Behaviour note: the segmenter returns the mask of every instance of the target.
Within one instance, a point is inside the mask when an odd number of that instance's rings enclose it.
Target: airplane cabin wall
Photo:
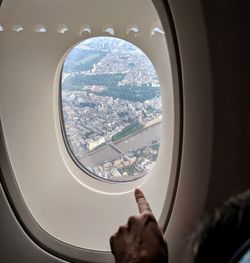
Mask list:
[[[211,147],[212,152],[202,153],[202,145],[199,150],[203,157],[211,158],[211,163],[205,163],[204,172],[209,175],[204,178],[202,172],[202,164],[196,163],[199,169],[190,168],[189,172],[193,171],[201,174],[193,174],[192,181],[188,182],[180,178],[181,183],[187,183],[178,187],[175,206],[185,201],[181,197],[181,191],[193,191],[191,200],[185,200],[187,204],[187,217],[178,223],[178,214],[173,215],[170,225],[171,229],[178,228],[169,232],[170,250],[171,262],[187,262],[187,258],[183,257],[183,251],[186,244],[184,240],[195,228],[203,213],[220,205],[231,195],[247,189],[250,185],[249,154],[249,120],[250,112],[249,108],[250,64],[250,35],[249,31],[250,21],[249,15],[250,7],[247,1],[205,0],[181,1],[170,0],[169,4],[172,12],[178,40],[182,66],[184,96],[196,94],[185,89],[185,83],[205,83],[202,85],[193,87],[193,89],[199,89],[203,96],[208,96],[208,101],[212,103],[212,108],[206,112],[206,119],[211,122],[209,126],[204,125],[204,129],[211,130],[213,140],[209,147],[204,139],[205,150]],[[0,254],[0,261],[5,262],[13,262],[21,258],[25,262],[42,262],[62,262],[41,249],[26,234],[18,223],[1,189],[0,202],[0,234],[4,243],[3,250]],[[203,210],[196,210],[190,205],[200,195],[204,196]],[[202,65],[206,64],[208,68],[199,69],[199,65],[195,65],[195,71],[187,67],[197,62]],[[184,109],[190,107],[193,98],[185,98],[184,103]],[[198,121],[205,122],[199,108],[196,108]],[[185,146],[201,143],[204,138],[197,138],[196,142],[190,142]],[[196,51],[200,57],[194,57],[193,62],[189,62]],[[195,25],[195,21],[202,21],[203,25]],[[194,213],[195,220],[191,221]],[[197,37],[195,33],[202,33]],[[191,163],[195,166],[195,159]],[[184,110],[184,122],[186,114]],[[201,80],[195,82],[196,78]],[[189,127],[187,122],[185,128]],[[206,184],[202,180],[207,180]],[[194,46],[199,48],[195,50]]]
[[[169,242],[171,262],[188,262],[191,252],[188,247],[185,254],[180,255],[180,251],[184,251],[188,244],[190,236],[204,215],[215,208],[221,205],[232,195],[248,189],[250,185],[249,152],[249,142],[250,112],[249,105],[250,63],[249,56],[250,36],[249,32],[250,20],[249,16],[250,6],[248,2],[240,3],[236,1],[178,1],[170,0],[169,4],[176,32],[181,64],[183,87],[184,129],[184,140],[182,152],[183,157],[181,166],[180,177],[173,212],[165,236]],[[185,214],[178,211],[181,206],[186,207]],[[199,202],[203,202],[202,209],[197,209]],[[183,198],[183,193],[189,191],[187,198]],[[194,133],[193,140],[190,142],[190,133]],[[208,141],[210,131],[212,140]],[[205,162],[204,158],[208,159],[209,163]]]
[[[209,46],[212,76],[213,96],[213,143],[212,160],[210,180],[207,197],[207,209],[220,205],[229,197],[247,189],[250,187],[250,171],[249,166],[250,148],[249,139],[250,117],[250,50],[250,16],[249,18],[250,4],[246,1],[214,1],[202,1],[207,32],[208,46]]]

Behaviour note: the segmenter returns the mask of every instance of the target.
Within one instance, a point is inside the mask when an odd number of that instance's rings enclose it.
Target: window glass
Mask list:
[[[138,179],[151,171],[156,162],[160,144],[160,128],[162,117],[162,107],[159,81],[155,70],[149,58],[136,46],[126,41],[112,37],[96,37],[85,40],[75,47],[67,56],[62,70],[61,89],[62,120],[67,146],[70,153],[81,169],[93,176],[100,179],[119,182]]]

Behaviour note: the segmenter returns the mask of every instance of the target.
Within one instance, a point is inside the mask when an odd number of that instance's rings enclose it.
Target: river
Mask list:
[[[123,152],[128,152],[131,148],[131,150],[135,150],[151,144],[153,140],[158,140],[162,137],[160,135],[161,127],[160,129],[161,125],[162,124],[159,123],[147,128],[136,134],[128,137],[122,140],[117,143],[115,143],[118,148]],[[120,158],[120,154],[109,145],[106,145],[103,147],[98,151],[90,155],[89,155],[82,160],[82,163],[86,166],[95,166],[105,161],[110,160],[108,161],[114,160]]]

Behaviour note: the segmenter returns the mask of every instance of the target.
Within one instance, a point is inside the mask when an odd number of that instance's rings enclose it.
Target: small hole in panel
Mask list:
[[[90,35],[91,33],[91,29],[89,25],[85,25],[81,27],[79,34],[81,36],[85,34]]]
[[[130,34],[134,34],[135,35],[139,34],[139,29],[137,25],[131,25],[127,28],[127,32],[125,33]]]
[[[36,25],[35,28],[35,32],[39,33],[43,33],[47,32],[47,30],[45,26],[40,24],[38,25]]]
[[[12,30],[15,32],[20,32],[24,30],[23,26],[19,25],[13,25]]]
[[[152,170],[156,162],[160,144],[160,128],[162,117],[162,106],[159,81],[155,70],[151,62],[144,52],[129,42],[113,37],[95,37],[82,42],[74,48],[67,56],[62,70],[61,91],[62,121],[66,142],[69,152],[80,168],[95,178],[116,182],[131,181],[142,177]]]
[[[154,27],[151,33],[151,36],[155,36],[153,35],[158,34],[165,35],[164,31],[159,27],[155,27],[155,29]]]
[[[112,26],[105,26],[103,30],[103,32],[107,33],[112,36],[114,35],[114,30]]]
[[[68,25],[59,25],[57,31],[57,33],[62,34],[63,34],[69,31],[68,27],[66,26]]]

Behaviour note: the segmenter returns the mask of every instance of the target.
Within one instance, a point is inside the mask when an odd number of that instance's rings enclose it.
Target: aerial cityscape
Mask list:
[[[61,83],[61,98],[64,126],[68,145],[79,164],[90,172],[94,177],[112,181],[127,181],[139,178],[151,171],[156,162],[160,144],[160,125],[162,118],[162,108],[159,81],[152,63],[140,49],[126,41],[111,37],[97,37],[86,40],[71,50],[65,61],[62,73]]]

